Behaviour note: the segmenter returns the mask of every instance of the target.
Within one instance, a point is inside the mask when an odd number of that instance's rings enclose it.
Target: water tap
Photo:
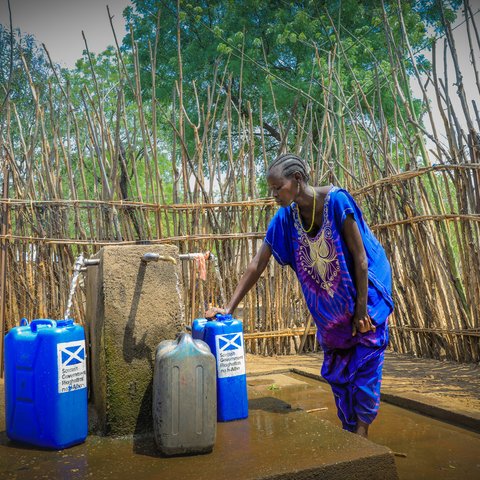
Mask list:
[[[177,260],[174,257],[166,255],[162,255],[155,253],[154,253],[148,252],[150,253],[145,253],[142,257],[142,261],[148,263],[152,261],[156,262],[160,260],[169,262],[174,264],[175,265],[177,264]]]

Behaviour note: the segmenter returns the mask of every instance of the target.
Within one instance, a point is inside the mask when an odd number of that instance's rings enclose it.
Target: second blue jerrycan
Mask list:
[[[6,433],[11,440],[22,442],[40,447],[60,450],[85,441],[88,432],[87,403],[87,377],[85,336],[83,327],[77,324],[71,319],[58,320],[44,319],[36,319],[29,322],[23,319],[22,324],[10,330],[5,338],[5,373]]]
[[[205,319],[195,319],[192,325],[192,337],[206,341],[216,359],[217,373],[217,419],[221,422],[248,418],[248,403],[244,346],[243,331],[243,325],[241,321],[232,318],[230,314],[222,315],[218,314],[212,322]]]
[[[215,359],[206,343],[200,340],[193,340],[191,335],[187,333],[180,333],[175,340],[165,340],[158,345],[155,359],[153,385],[153,417],[155,440],[158,448],[165,455],[185,455],[212,452],[216,436],[216,412],[217,408],[216,393]]]

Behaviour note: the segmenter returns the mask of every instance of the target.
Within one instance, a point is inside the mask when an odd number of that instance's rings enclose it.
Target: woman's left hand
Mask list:
[[[371,318],[368,314],[360,315],[355,314],[353,318],[352,325],[352,336],[354,336],[358,333],[366,333],[370,331],[376,332],[376,327],[373,322]]]
[[[226,309],[224,308],[214,307],[210,307],[205,313],[205,318],[209,319],[213,319],[216,315],[217,314],[224,314],[226,313]]]

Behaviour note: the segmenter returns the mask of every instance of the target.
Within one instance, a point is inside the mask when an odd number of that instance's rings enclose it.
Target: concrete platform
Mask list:
[[[298,389],[303,382],[284,376],[274,376],[249,387],[250,415],[246,420],[218,424],[217,439],[213,453],[199,456],[168,458],[161,458],[154,447],[153,438],[148,436],[115,438],[89,436],[85,444],[58,452],[46,451],[12,444],[6,437],[4,423],[0,424],[0,479],[30,480],[34,478],[105,479],[125,479],[138,478],[147,479],[244,480],[254,479],[283,480],[291,479],[354,480],[389,480],[398,478],[393,455],[388,449],[341,430],[330,422],[291,406],[265,387],[276,382],[284,389],[291,387]],[[0,395],[3,400],[3,390]]]
[[[317,379],[322,359],[321,354],[275,357],[246,356],[250,400],[250,418],[246,421],[219,424],[214,452],[205,456],[167,459],[157,456],[152,437],[103,438],[91,435],[85,444],[60,452],[51,452],[10,444],[5,434],[3,381],[0,379],[0,478],[21,480],[62,478],[81,479],[128,479],[132,478],[174,480],[181,474],[187,479],[264,478],[276,479],[315,478],[356,478],[372,478],[372,470],[391,461],[390,451],[378,445],[386,445],[396,453],[395,462],[401,479],[438,478],[445,480],[475,480],[480,477],[478,454],[480,450],[480,434],[475,425],[468,430],[456,427],[459,413],[478,423],[480,398],[480,366],[415,358],[388,352],[386,356],[382,398],[396,404],[406,404],[411,397],[417,402],[413,409],[404,410],[384,403],[370,433],[372,443],[340,430],[335,407],[328,385],[304,377],[308,375]],[[443,412],[448,412],[450,424],[417,414],[414,410],[442,418]],[[288,374],[294,369],[301,370],[301,377]],[[332,430],[338,433],[328,442]],[[433,405],[441,415],[434,415]],[[315,388],[305,387],[306,382]],[[387,475],[392,470],[387,466]]]

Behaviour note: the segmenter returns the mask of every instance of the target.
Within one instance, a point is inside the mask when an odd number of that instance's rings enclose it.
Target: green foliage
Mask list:
[[[34,36],[29,34],[22,34],[18,29],[13,32],[13,44],[10,30],[0,23],[0,101],[3,106],[7,92],[11,102],[15,104],[22,126],[34,125],[35,111],[35,104],[31,86],[21,56],[23,56],[31,77],[32,85],[40,99],[45,101],[48,97],[48,88],[52,73],[48,64],[48,59],[43,49],[37,43]],[[11,122],[13,138],[18,141],[18,131],[15,126],[16,122]],[[0,120],[4,128],[6,119],[4,115],[5,110],[0,111]]]
[[[419,14],[422,21],[429,26],[433,27],[437,33],[443,33],[442,18],[442,11],[446,21],[453,23],[456,17],[456,13],[463,3],[462,0],[419,0],[415,2],[414,7],[415,11]]]
[[[142,76],[143,95],[147,99],[151,94],[150,51],[158,34],[156,98],[165,105],[170,105],[172,100],[172,85],[179,77],[179,62],[177,44],[177,20],[180,29],[185,107],[195,123],[197,112],[192,86],[194,81],[203,101],[207,95],[207,87],[215,79],[214,72],[225,72],[231,79],[231,91],[234,100],[242,99],[242,109],[246,109],[247,101],[256,106],[263,99],[263,121],[271,127],[266,133],[267,137],[277,137],[277,113],[280,121],[286,122],[296,99],[300,100],[300,109],[312,100],[319,114],[324,110],[322,83],[328,73],[328,57],[336,53],[335,60],[339,86],[346,98],[350,98],[359,85],[366,93],[368,102],[373,105],[377,94],[375,75],[381,76],[383,86],[380,93],[387,122],[392,120],[395,99],[388,84],[393,67],[390,62],[384,30],[381,3],[373,0],[313,1],[278,2],[272,0],[228,1],[218,0],[193,2],[181,1],[179,13],[175,0],[133,0],[134,7],[126,10],[125,15],[138,47]],[[426,22],[439,27],[439,15],[433,2],[409,0],[401,3],[405,23],[413,50],[419,50],[428,40]],[[397,1],[391,0],[385,2],[397,49],[405,48],[396,11],[398,7]],[[445,3],[446,16],[451,19],[460,1],[452,0]],[[124,51],[131,51],[131,34],[124,38]],[[429,65],[423,56],[418,56],[420,68],[428,69]],[[405,68],[411,73],[409,62],[405,54]],[[276,111],[270,99],[273,93],[276,103]],[[254,109],[255,120],[258,125],[258,109]],[[156,28],[158,15],[160,19],[160,29]],[[342,53],[347,61],[340,60]]]
[[[352,133],[352,122],[375,126],[381,122],[377,106],[381,104],[382,121],[391,126],[399,102],[391,82],[392,73],[399,66],[392,64],[387,46],[381,2],[374,0],[317,0],[289,1],[259,0],[230,1],[219,0],[181,1],[178,12],[176,0],[136,0],[124,13],[128,29],[122,48],[123,65],[119,63],[116,51],[111,46],[99,54],[84,52],[73,70],[62,70],[60,80],[77,121],[79,138],[69,146],[74,169],[85,153],[89,174],[85,196],[92,195],[102,180],[98,159],[101,155],[110,166],[119,159],[112,158],[112,143],[123,147],[128,191],[122,190],[122,198],[143,196],[149,189],[149,168],[160,170],[165,181],[167,197],[171,195],[171,167],[165,155],[157,155],[157,165],[151,165],[150,138],[146,138],[140,124],[140,109],[144,123],[158,132],[156,151],[170,151],[172,134],[169,122],[173,108],[172,96],[180,76],[180,60],[182,66],[184,107],[190,120],[195,124],[209,112],[198,108],[196,94],[203,107],[212,97],[211,109],[222,107],[227,91],[239,109],[232,108],[232,129],[248,116],[248,105],[252,110],[255,134],[264,129],[267,151],[276,151],[281,134],[278,124],[287,125],[294,104],[298,102],[297,119],[310,107],[318,120],[325,111],[324,98],[328,99],[336,133],[344,129]],[[10,97],[17,107],[21,125],[34,125],[35,105],[29,83],[19,55],[21,49],[28,64],[35,90],[44,106],[47,131],[54,131],[62,138],[73,135],[73,125],[67,121],[66,101],[49,68],[43,50],[37,46],[33,37],[16,33]],[[442,11],[437,0],[405,0],[400,3],[411,46],[416,53],[429,42],[428,25],[440,32]],[[397,51],[404,52],[403,71],[413,73],[400,27],[397,0],[385,0],[385,8]],[[10,74],[10,32],[0,25],[0,86],[4,95],[8,89]],[[461,0],[443,0],[443,15],[451,22]],[[195,152],[193,129],[186,128],[184,136],[188,152]],[[431,66],[421,54],[416,54],[419,68],[427,71]],[[156,85],[152,87],[152,52],[156,61]],[[226,156],[228,141],[219,138],[220,154]],[[421,102],[414,99],[410,105],[421,118]],[[296,133],[293,127],[288,136],[288,145],[296,144]],[[135,82],[135,53],[138,57],[139,83]],[[400,78],[402,88],[409,94],[408,78]],[[330,154],[339,159],[344,153],[338,148]],[[266,185],[258,182],[259,191],[266,194]],[[357,97],[361,112],[355,99],[360,88],[366,95]],[[99,123],[98,118],[104,118],[109,130]],[[18,143],[18,132],[13,128],[14,140]],[[326,79],[333,74],[335,79],[330,85]],[[233,130],[233,149],[238,134]],[[179,57],[178,32],[180,36],[181,61]],[[263,106],[260,126],[260,99]],[[154,113],[152,99],[157,102]],[[348,116],[350,108],[356,115]]]
[[[272,384],[268,386],[267,385],[267,389],[273,392],[275,391],[279,391],[281,388],[276,384],[274,383]]]

